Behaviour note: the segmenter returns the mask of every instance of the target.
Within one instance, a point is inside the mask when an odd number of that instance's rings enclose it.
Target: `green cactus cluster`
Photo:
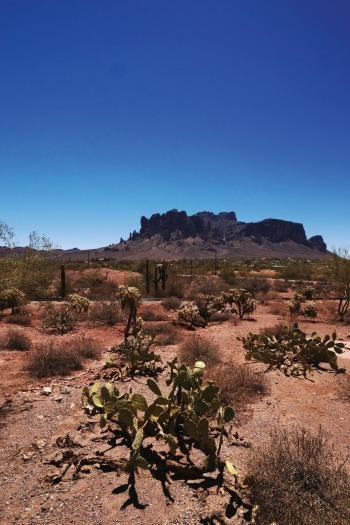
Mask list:
[[[141,291],[137,288],[126,285],[122,285],[118,287],[117,299],[120,300],[122,310],[129,310],[127,321],[124,333],[124,338],[125,340],[133,333],[137,330],[137,312],[141,302]]]
[[[86,312],[89,310],[90,302],[88,299],[78,294],[70,294],[68,297],[69,307],[73,310],[74,310],[78,313]]]
[[[225,427],[235,416],[232,407],[222,407],[220,401],[220,388],[212,382],[203,383],[204,362],[196,362],[193,369],[185,365],[179,365],[176,358],[168,364],[170,368],[170,375],[166,385],[171,388],[168,395],[162,394],[157,382],[149,378],[146,384],[155,397],[149,404],[143,395],[130,391],[122,395],[116,386],[109,383],[102,385],[96,383],[89,388],[85,386],[82,396],[83,407],[88,415],[100,414],[100,423],[101,427],[114,423],[125,436],[130,448],[130,456],[125,466],[126,473],[138,472],[138,468],[144,469],[148,468],[145,452],[144,439],[151,437],[157,440],[163,440],[169,448],[168,455],[173,458],[178,448],[190,450],[193,445],[199,448],[206,457],[205,471],[223,470],[226,466],[231,473],[236,474],[232,464],[221,460],[220,453],[223,440]],[[212,415],[216,411],[216,428],[212,429]]]
[[[289,311],[291,316],[303,315],[304,317],[315,318],[317,317],[318,311],[317,307],[315,302],[309,301],[303,309],[302,304],[304,301],[303,295],[306,296],[301,294],[295,293],[292,299],[289,303]]]
[[[246,314],[250,315],[255,311],[256,307],[256,302],[253,298],[252,294],[245,289],[234,289],[234,288],[227,291],[221,292],[220,296],[214,296],[210,298],[210,306],[213,311],[228,311],[232,313],[238,314],[241,320]]]
[[[192,303],[190,304],[185,304],[181,305],[179,309],[177,310],[177,314],[181,324],[182,324],[189,329],[198,324],[200,318],[200,314],[198,306]]]
[[[129,372],[132,377],[137,372],[144,375],[151,374],[155,375],[156,371],[156,363],[162,363],[162,359],[152,348],[152,346],[158,343],[155,341],[156,335],[150,335],[145,332],[143,328],[143,323],[141,318],[137,316],[133,334],[126,339],[117,348],[117,350],[127,362]]]
[[[341,354],[345,344],[336,341],[336,332],[333,332],[332,336],[326,335],[323,339],[314,332],[309,338],[300,329],[295,328],[277,337],[264,334],[255,334],[249,333],[248,337],[236,338],[243,343],[243,348],[247,351],[245,357],[248,360],[254,359],[267,364],[269,369],[274,368],[278,368],[287,375],[297,377],[312,372],[312,368],[321,368],[320,364],[328,364],[335,373],[340,373],[345,372],[345,368],[339,368],[337,361],[337,354]]]

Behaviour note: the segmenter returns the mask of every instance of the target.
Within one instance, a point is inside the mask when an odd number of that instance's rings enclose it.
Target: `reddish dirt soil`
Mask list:
[[[67,339],[83,333],[98,340],[106,351],[100,361],[88,361],[84,369],[69,376],[42,380],[31,379],[24,369],[28,352],[0,350],[1,389],[0,394],[0,452],[1,456],[0,477],[0,512],[2,525],[18,524],[29,525],[42,523],[54,525],[90,523],[96,525],[128,525],[140,521],[146,525],[201,524],[215,510],[225,513],[229,503],[228,494],[217,494],[216,488],[202,488],[198,480],[186,482],[169,477],[164,485],[147,471],[141,471],[136,481],[137,498],[132,501],[126,488],[127,475],[96,463],[87,467],[74,480],[72,467],[60,483],[53,484],[48,481],[50,475],[61,470],[51,462],[59,463],[60,455],[68,450],[74,453],[96,455],[107,450],[109,446],[98,425],[90,424],[81,406],[81,393],[84,386],[93,383],[100,372],[111,347],[122,340],[123,326],[119,324],[113,327],[97,326],[87,321],[81,323],[74,333],[62,336],[48,335],[41,328],[40,313],[44,307],[39,303],[32,303],[30,307],[33,323],[31,327],[15,327],[31,337],[33,347],[48,340]],[[251,449],[235,444],[246,441],[253,448],[268,438],[273,427],[303,427],[315,432],[321,424],[338,454],[344,456],[350,454],[349,403],[340,398],[340,387],[346,376],[323,372],[314,372],[308,380],[290,378],[277,371],[268,371],[266,375],[269,385],[269,394],[260,397],[246,409],[246,414],[241,414],[240,423],[232,424],[231,435],[238,433],[238,439],[223,448],[223,456],[230,459],[238,470],[240,478],[244,478]],[[192,332],[179,328],[184,338],[203,337],[212,339],[220,345],[222,360],[241,364],[245,363],[243,345],[235,338],[287,320],[284,316],[271,312],[271,304],[259,304],[252,320],[243,320],[236,325],[229,321]],[[314,330],[323,336],[336,330],[340,339],[350,342],[350,326],[331,321],[330,306],[323,304],[317,322],[300,321],[300,327],[310,335]],[[150,397],[143,377],[120,384],[121,391],[132,389]],[[143,304],[143,311],[150,309],[169,317],[164,323],[171,323],[172,313],[166,312],[160,303],[148,302]],[[158,347],[164,362],[177,355],[178,345]],[[107,452],[115,459],[128,457],[127,447],[119,446]],[[247,523],[243,516],[244,508],[240,507],[235,515],[224,523]],[[4,336],[11,326],[3,319],[0,323],[0,337]],[[280,295],[273,300],[283,314],[286,308]],[[349,350],[338,360],[350,369]],[[52,388],[52,394],[41,395],[43,385]],[[246,363],[258,370],[265,370],[265,365]],[[160,385],[163,390],[165,373],[160,378]],[[68,436],[70,443],[59,441]]]

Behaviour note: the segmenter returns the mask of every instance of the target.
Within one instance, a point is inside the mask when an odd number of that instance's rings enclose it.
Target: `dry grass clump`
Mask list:
[[[6,317],[6,323],[11,324],[13,324],[23,326],[29,326],[33,323],[29,314],[23,311],[22,311]]]
[[[338,387],[338,392],[341,399],[345,401],[350,402],[350,376],[346,375],[342,375],[341,379],[339,380]]]
[[[291,329],[291,327],[283,323],[278,323],[275,325],[270,327],[266,327],[260,330],[259,332],[261,335],[265,335],[270,338],[272,337],[276,337],[277,339],[283,336],[288,333]]]
[[[179,351],[179,358],[181,362],[193,366],[196,361],[202,361],[209,367],[214,365],[220,362],[219,353],[220,355],[220,349],[219,345],[207,339],[195,336],[189,338],[180,346]]]
[[[5,348],[9,350],[17,350],[26,351],[30,350],[31,346],[31,341],[29,337],[25,334],[19,330],[13,329],[9,329],[7,333],[4,338],[2,345]]]
[[[247,479],[252,501],[258,508],[255,525],[269,525],[274,522],[283,525],[348,525],[350,521],[350,478],[344,467],[344,462],[335,456],[333,448],[329,444],[321,428],[314,437],[303,428],[291,431],[283,430],[275,430],[272,434],[268,443],[255,449],[252,456],[250,466],[250,474]]]
[[[26,368],[31,376],[38,378],[57,376],[64,376],[83,368],[83,361],[87,359],[100,359],[102,351],[100,343],[89,337],[84,336],[74,338],[67,340],[58,342],[48,342],[38,347],[28,356],[28,360]]]
[[[100,359],[102,352],[102,348],[100,343],[93,338],[83,335],[67,341],[66,341],[60,345],[61,349],[65,347],[69,349],[74,353],[76,353],[84,359]]]
[[[230,405],[239,410],[252,401],[259,395],[267,393],[268,389],[268,384],[264,373],[255,371],[248,365],[238,365],[230,363],[221,363],[208,371],[208,379],[213,381],[221,388],[221,399],[224,405]]]
[[[273,315],[286,316],[288,312],[288,308],[286,304],[283,303],[285,302],[279,301],[271,301],[269,304],[269,312],[273,314]]]
[[[89,317],[93,322],[105,324],[109,326],[113,326],[119,322],[124,322],[125,318],[125,314],[121,309],[119,302],[115,301],[108,301],[104,302],[95,303],[91,309],[90,308]]]
[[[177,297],[170,296],[163,299],[162,302],[163,307],[167,310],[175,310],[181,307],[182,301]]]
[[[48,342],[38,347],[30,354],[26,368],[31,376],[38,378],[42,378],[54,376],[64,376],[74,371],[82,369],[82,357],[75,348],[71,348],[67,345],[57,345],[52,342]]]
[[[168,323],[164,324],[154,323],[148,323],[145,328],[149,333],[157,335],[156,341],[165,346],[170,345],[176,344],[180,342],[182,338],[182,334],[180,330],[179,330],[173,325]]]
[[[167,315],[164,313],[159,312],[154,310],[154,309],[149,308],[144,310],[143,310],[139,313],[144,321],[167,321],[168,319]]]

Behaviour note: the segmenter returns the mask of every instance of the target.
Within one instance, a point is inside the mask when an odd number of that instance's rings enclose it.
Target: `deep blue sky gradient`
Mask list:
[[[38,230],[63,247],[91,248],[117,242],[139,226],[140,216],[175,208],[192,213],[199,211],[236,211],[239,220],[254,221],[272,217],[304,223],[307,235],[322,234],[330,248],[349,244],[350,178],[350,1],[346,0],[200,0],[0,0],[0,157],[1,219],[14,227],[19,244],[25,244],[30,230]]]

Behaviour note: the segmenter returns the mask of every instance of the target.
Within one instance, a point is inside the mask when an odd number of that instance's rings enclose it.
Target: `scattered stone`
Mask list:
[[[41,395],[50,395],[52,392],[52,388],[50,387],[43,387],[41,391]]]
[[[63,396],[57,396],[55,399],[56,402],[59,403],[63,400]]]
[[[63,394],[68,394],[70,393],[70,389],[66,386],[65,385],[60,387],[60,392]]]

